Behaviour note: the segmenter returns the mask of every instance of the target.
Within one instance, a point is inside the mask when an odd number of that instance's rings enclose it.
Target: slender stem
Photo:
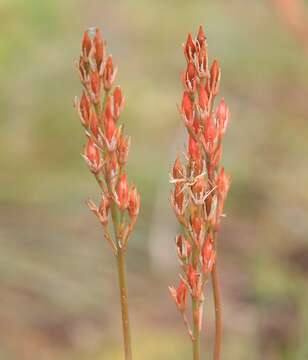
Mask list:
[[[221,359],[221,355],[222,333],[222,321],[221,300],[221,295],[220,291],[218,274],[217,270],[217,266],[216,261],[213,267],[211,275],[212,277],[212,283],[214,299],[215,313],[215,341],[214,356],[214,360],[219,360]]]
[[[120,295],[120,299],[122,319],[123,338],[124,346],[125,360],[132,360],[132,353],[131,338],[129,318],[128,301],[127,289],[126,272],[125,250],[123,247],[118,232],[118,228],[121,221],[121,213],[119,217],[119,215],[114,202],[112,202],[111,207],[111,211],[114,228],[114,234],[116,241],[117,252],[116,255],[117,261],[118,275]]]
[[[200,360],[200,318],[199,320],[200,314],[200,306],[197,299],[192,299],[193,322],[193,360]]]
[[[123,337],[124,342],[125,360],[132,360],[132,356],[131,337],[129,319],[128,302],[127,293],[126,274],[125,255],[125,251],[119,247],[117,257],[118,275],[119,281],[120,297],[122,317]]]

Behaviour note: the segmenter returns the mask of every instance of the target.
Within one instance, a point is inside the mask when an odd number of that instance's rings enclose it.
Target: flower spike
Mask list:
[[[230,177],[225,172],[221,165],[222,151],[222,142],[229,120],[229,110],[223,98],[215,110],[215,100],[218,94],[221,74],[220,66],[216,59],[209,68],[206,34],[201,25],[195,40],[190,33],[183,47],[183,51],[187,62],[186,69],[182,76],[183,87],[184,87],[180,112],[187,130],[188,140],[187,153],[183,164],[178,156],[173,166],[171,182],[174,186],[171,196],[171,205],[179,222],[182,226],[182,231],[176,238],[176,248],[181,268],[180,275],[180,283],[178,288],[170,287],[170,292],[182,316],[193,344],[193,355],[195,360],[200,360],[200,334],[202,327],[202,320],[205,286],[211,277],[215,295],[216,317],[216,338],[214,360],[220,360],[221,329],[219,300],[216,263],[217,259],[217,239],[224,205],[230,185]],[[192,308],[189,317],[188,304],[189,297]]]
[[[91,172],[94,176],[101,190],[101,199],[98,207],[91,199],[86,202],[90,210],[97,218],[102,226],[105,238],[117,258],[122,316],[125,360],[132,360],[132,356],[127,298],[127,289],[125,277],[125,256],[129,238],[133,231],[138,217],[140,206],[140,195],[135,187],[129,187],[125,169],[128,158],[130,143],[130,137],[123,135],[123,125],[117,125],[124,105],[124,98],[121,88],[118,86],[113,89],[117,70],[114,66],[112,56],[107,54],[105,43],[98,28],[86,30],[83,36],[80,57],[77,66],[82,86],[82,92],[81,99],[74,102],[87,138],[87,144],[84,151],[83,156]],[[111,227],[114,231],[114,235],[112,235]]]

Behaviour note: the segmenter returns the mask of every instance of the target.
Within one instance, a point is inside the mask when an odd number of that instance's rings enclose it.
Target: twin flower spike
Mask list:
[[[222,142],[229,118],[229,111],[223,99],[214,110],[215,99],[218,93],[221,73],[219,65],[216,59],[209,68],[208,60],[207,41],[202,26],[199,30],[195,41],[189,33],[186,43],[182,46],[188,66],[182,76],[182,81],[184,89],[180,111],[188,134],[188,148],[185,154],[185,164],[182,163],[179,157],[175,161],[170,182],[175,185],[171,195],[171,204],[181,226],[181,232],[176,238],[176,247],[181,268],[180,281],[178,287],[170,287],[170,292],[184,320],[193,343],[194,360],[200,359],[200,334],[202,327],[202,313],[204,299],[203,288],[212,274],[215,303],[216,323],[216,341],[214,359],[220,359],[221,328],[221,318],[220,299],[216,266],[217,254],[217,238],[225,200],[229,189],[230,179],[220,164],[222,155]],[[190,324],[187,304],[188,296],[190,296],[192,305],[191,314],[193,326]]]
[[[171,195],[171,204],[182,228],[181,232],[176,238],[176,247],[181,267],[180,282],[177,288],[170,287],[171,294],[184,320],[193,343],[193,360],[200,360],[200,335],[202,327],[202,311],[204,299],[203,290],[210,276],[212,277],[216,316],[215,349],[214,356],[215,360],[220,359],[221,337],[221,319],[220,298],[216,265],[217,257],[217,236],[224,205],[231,179],[220,165],[222,154],[222,141],[229,119],[229,111],[223,99],[214,110],[214,102],[219,90],[220,68],[216,59],[209,69],[206,37],[201,26],[195,41],[190,34],[183,48],[187,63],[186,71],[182,75],[184,90],[180,111],[188,133],[188,148],[185,154],[185,165],[177,158],[173,167],[171,182],[175,185]],[[117,124],[124,105],[124,98],[120,87],[116,87],[112,90],[117,70],[114,66],[111,55],[107,56],[105,44],[98,29],[90,29],[84,33],[80,58],[77,66],[83,88],[81,98],[75,102],[87,140],[83,156],[89,169],[96,179],[101,189],[101,199],[98,206],[90,200],[86,201],[89,209],[96,215],[104,230],[104,236],[117,258],[125,356],[126,360],[132,360],[131,340],[128,311],[125,266],[125,255],[128,240],[134,228],[140,210],[140,196],[135,187],[128,184],[125,171],[131,139],[123,135],[123,126]],[[188,310],[188,295],[191,299],[191,311]]]

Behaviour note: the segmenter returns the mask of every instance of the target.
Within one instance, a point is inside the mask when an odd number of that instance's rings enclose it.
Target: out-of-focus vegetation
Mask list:
[[[118,79],[126,95],[127,104],[123,116],[127,132],[133,136],[129,165],[130,178],[134,178],[143,196],[143,207],[135,236],[131,240],[128,257],[130,300],[136,359],[190,359],[190,342],[167,291],[167,286],[176,279],[177,269],[173,245],[176,223],[168,204],[168,172],[176,152],[182,151],[185,139],[182,123],[176,109],[181,90],[179,75],[184,65],[181,45],[188,31],[197,31],[198,25],[203,23],[208,35],[210,55],[220,58],[223,71],[221,92],[230,106],[232,118],[225,145],[224,163],[233,178],[219,250],[224,302],[224,360],[283,359],[308,359],[308,289],[307,285],[308,263],[308,169],[307,165],[308,143],[307,101],[308,79],[308,57],[266,0],[175,1],[76,1],[2,0],[0,7],[0,166],[0,359],[7,360],[90,360],[121,359],[122,355],[118,301],[113,259],[102,237],[98,223],[82,203],[87,196],[97,198],[98,190],[80,156],[84,137],[72,104],[72,96],[79,94],[80,87],[73,63],[78,56],[82,31],[89,26],[99,25],[119,68]],[[213,327],[211,294],[208,288],[206,316],[207,338],[203,346],[211,347]]]

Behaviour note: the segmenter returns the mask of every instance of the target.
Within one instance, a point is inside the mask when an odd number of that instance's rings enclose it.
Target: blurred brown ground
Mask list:
[[[307,100],[308,78],[308,56],[290,29],[286,27],[268,0],[202,1],[122,1],[76,1],[2,0],[0,4],[0,163],[0,360],[89,360],[122,359],[117,291],[113,260],[100,232],[100,227],[83,204],[88,195],[96,199],[97,189],[80,156],[84,138],[71,102],[80,89],[73,63],[79,53],[82,30],[90,26],[100,26],[119,69],[118,80],[126,95],[127,103],[123,118],[133,139],[129,165],[130,178],[134,178],[143,196],[143,207],[135,236],[131,240],[128,258],[130,301],[136,359],[190,359],[190,345],[182,324],[167,291],[167,286],[177,279],[177,267],[173,245],[176,223],[168,203],[168,173],[175,154],[184,148],[184,130],[175,106],[181,95],[179,75],[185,63],[180,47],[188,31],[196,31],[200,23],[207,31],[211,59],[219,57],[223,72],[221,93],[230,106],[232,117],[225,145],[224,163],[233,178],[220,245],[220,264],[224,303],[224,360],[285,359],[308,360],[308,289],[307,285],[308,265],[308,169],[307,164],[308,142]],[[211,313],[211,294],[208,288],[207,297],[205,347],[212,347],[213,319]]]

